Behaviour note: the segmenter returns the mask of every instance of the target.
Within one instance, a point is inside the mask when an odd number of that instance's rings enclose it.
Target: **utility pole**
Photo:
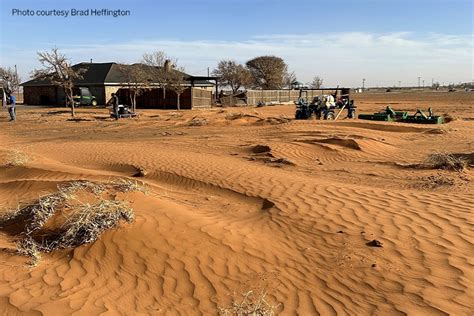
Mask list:
[[[431,84],[432,88],[434,84],[434,78],[432,78],[432,86]]]
[[[207,67],[207,75],[209,78],[210,74],[210,69],[211,68]]]
[[[399,88],[401,88],[401,81],[398,81],[399,85]]]
[[[422,86],[424,89],[425,85],[425,80],[423,78],[422,82],[423,84]]]
[[[420,88],[420,83],[421,77],[418,77],[418,88]]]
[[[366,89],[365,88],[365,80],[367,79],[363,78],[362,81],[362,90]]]

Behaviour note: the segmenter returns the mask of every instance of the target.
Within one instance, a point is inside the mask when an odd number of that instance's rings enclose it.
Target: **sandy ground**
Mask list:
[[[473,165],[474,141],[474,94],[460,93],[394,93],[355,95],[361,113],[379,110],[390,104],[397,109],[433,108],[438,114],[449,113],[455,120],[445,125],[415,125],[342,119],[335,122],[292,120],[295,106],[276,106],[260,108],[231,108],[193,111],[143,110],[139,119],[114,121],[109,119],[105,109],[78,109],[78,120],[72,121],[64,108],[18,108],[18,122],[9,124],[6,111],[0,112],[0,204],[6,209],[31,201],[43,194],[55,191],[58,184],[75,180],[105,181],[118,176],[141,180],[150,188],[149,194],[129,193],[121,197],[131,203],[136,215],[136,221],[107,232],[96,243],[44,255],[37,268],[27,267],[27,259],[14,253],[13,236],[0,229],[0,315],[76,315],[217,314],[217,307],[229,305],[231,299],[251,289],[266,288],[268,301],[277,304],[280,315],[448,315],[472,315],[474,308],[473,170],[469,168],[463,172],[416,168],[429,154],[438,151],[467,154]],[[13,154],[26,158],[25,162],[14,165],[3,163]],[[383,243],[383,247],[371,247],[365,244],[375,239]],[[145,177],[133,178],[138,169],[146,172]]]

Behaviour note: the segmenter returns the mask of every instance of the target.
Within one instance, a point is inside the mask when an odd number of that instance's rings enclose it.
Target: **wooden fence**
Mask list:
[[[238,102],[234,96],[234,105],[238,105],[238,103],[243,103],[250,105],[256,105],[260,102],[267,103],[281,103],[297,101],[300,95],[300,90],[248,90],[237,98],[241,101]],[[328,90],[307,90],[307,98],[311,101],[314,97],[326,94],[334,93],[336,91]]]
[[[211,107],[213,102],[213,97],[212,92],[213,91],[196,88],[191,88],[191,99],[192,108],[207,108]]]

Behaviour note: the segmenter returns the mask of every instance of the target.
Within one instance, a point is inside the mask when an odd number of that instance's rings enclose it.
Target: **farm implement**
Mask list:
[[[357,118],[365,120],[382,121],[386,121],[399,122],[421,124],[441,124],[445,123],[443,116],[435,116],[431,108],[428,109],[428,114],[426,114],[418,108],[414,115],[409,115],[409,113],[405,111],[397,111],[393,110],[389,105],[385,110],[372,114],[360,114]]]

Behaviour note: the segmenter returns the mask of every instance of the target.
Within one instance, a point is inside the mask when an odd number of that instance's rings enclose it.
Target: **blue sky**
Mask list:
[[[204,75],[209,66],[212,70],[220,59],[233,59],[243,63],[254,56],[270,54],[284,58],[300,80],[306,82],[316,75],[323,77],[327,86],[338,85],[359,86],[363,77],[370,86],[383,85],[415,85],[420,75],[428,85],[432,79],[442,82],[470,81],[473,77],[472,35],[473,31],[473,5],[471,0],[391,0],[301,1],[259,0],[197,0],[153,1],[149,0],[123,1],[84,0],[80,1],[24,0],[1,0],[0,43],[0,65],[5,66],[17,65],[22,78],[27,79],[31,70],[37,67],[36,51],[49,49],[56,46],[70,57],[73,62],[93,60],[97,62],[115,61],[122,62],[138,62],[143,53],[160,49],[177,58],[189,73]],[[74,9],[89,9],[130,10],[131,15],[126,17],[62,17],[12,16],[12,9],[47,10],[69,10]]]

